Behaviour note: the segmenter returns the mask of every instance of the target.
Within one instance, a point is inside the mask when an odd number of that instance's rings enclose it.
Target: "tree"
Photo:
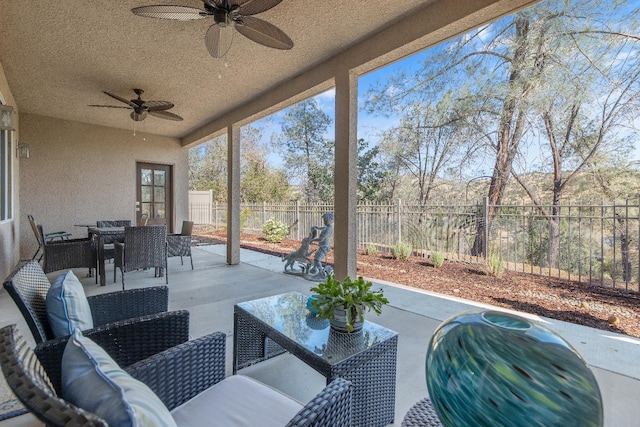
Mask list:
[[[441,183],[440,179],[447,170],[456,170],[463,166],[471,153],[476,147],[466,136],[467,125],[457,117],[457,112],[452,110],[449,104],[451,100],[450,94],[446,94],[433,105],[424,105],[418,102],[407,107],[401,118],[398,126],[387,131],[380,146],[392,160],[390,164],[400,169],[401,173],[405,173],[411,176],[413,185],[418,193],[416,198],[420,204],[425,204],[430,200],[432,193]]]
[[[640,61],[636,53],[640,47],[640,40],[631,33],[637,26],[637,11],[628,15],[628,19],[620,20],[607,4],[599,1],[586,3],[542,6],[534,8],[530,14],[533,19],[549,22],[545,41],[540,48],[546,65],[543,72],[545,84],[538,87],[532,106],[538,117],[533,125],[540,131],[543,168],[552,174],[550,197],[539,197],[513,168],[512,173],[545,218],[549,228],[549,243],[547,249],[546,266],[557,267],[560,244],[561,201],[578,177],[604,163],[612,165],[623,163],[620,155],[630,150],[629,125],[633,123],[640,98]]]
[[[332,122],[329,116],[320,109],[318,102],[314,99],[308,99],[295,105],[287,112],[282,121],[282,134],[277,138],[284,161],[285,167],[290,178],[299,183],[308,202],[333,200],[333,182],[334,142],[326,139],[324,135]]]
[[[227,172],[227,160],[226,139],[223,135],[197,147],[190,149],[189,154],[189,186],[191,190],[212,190],[213,197],[214,201],[221,202],[226,201],[227,190],[226,186]]]
[[[587,0],[576,2],[566,0],[541,3],[427,51],[423,68],[411,74],[401,73],[374,88],[366,104],[370,111],[400,112],[408,105],[436,105],[449,94],[452,98],[450,116],[456,118],[455,124],[478,141],[484,141],[494,160],[488,194],[488,217],[478,222],[473,249],[473,255],[486,255],[485,231],[490,230],[511,175],[517,172],[514,164],[531,164],[529,156],[533,147],[547,151],[558,175],[554,179],[554,197],[558,197],[580,171],[587,170],[603,152],[605,141],[612,147],[618,146],[622,140],[611,133],[626,119],[630,124],[629,113],[637,103],[635,83],[638,68],[636,38],[630,35],[636,24],[637,11],[614,10],[620,3],[601,0]],[[609,71],[619,65],[628,66],[625,78],[612,77]],[[594,92],[593,84],[606,81],[607,90]],[[548,139],[548,145],[536,147],[534,143],[539,137]],[[472,155],[481,155],[481,151],[469,150]],[[559,213],[549,212],[549,219]]]
[[[263,142],[262,131],[254,126],[243,126],[241,130],[241,198],[242,202],[257,203],[265,201],[274,202],[281,202],[290,199],[290,187],[283,170],[269,166],[267,161],[269,150],[267,142]]]
[[[281,202],[289,200],[291,191],[290,187],[287,181],[286,174],[282,170],[270,168],[264,158],[250,158],[247,161],[241,177],[241,197],[242,201],[251,203],[268,202]]]
[[[490,227],[496,213],[495,206],[501,203],[511,170],[511,165],[517,153],[527,125],[528,99],[541,62],[536,60],[535,49],[535,40],[543,32],[543,28],[530,28],[529,21],[516,15],[513,19],[502,20],[469,33],[451,42],[433,49],[427,53],[423,68],[409,78],[404,72],[373,89],[367,102],[370,111],[397,111],[399,105],[437,105],[449,97],[449,117],[456,118],[450,125],[467,130],[461,134],[472,135],[471,143],[483,142],[493,151],[495,160],[488,196],[490,207],[486,221],[479,221],[472,251],[475,255],[483,254],[485,245],[484,236],[485,227]],[[470,146],[466,151],[473,154],[476,150]],[[440,121],[440,126],[445,126],[450,122]],[[465,156],[468,161],[473,156]]]
[[[252,126],[246,126],[241,129],[241,201],[255,203],[265,201],[284,201],[290,199],[290,187],[283,170],[269,166],[267,159],[269,150],[266,143],[262,142],[262,135],[260,129]],[[212,190],[214,201],[223,202],[227,200],[227,190],[226,186],[227,174],[227,151],[226,136],[221,136],[190,150],[189,155],[189,170],[190,190]]]
[[[358,156],[357,165],[358,169],[357,188],[359,201],[368,201],[389,200],[389,192],[385,189],[384,184],[387,177],[387,172],[381,168],[381,166],[377,159],[380,153],[380,146],[375,146],[371,148],[364,139],[358,139]]]

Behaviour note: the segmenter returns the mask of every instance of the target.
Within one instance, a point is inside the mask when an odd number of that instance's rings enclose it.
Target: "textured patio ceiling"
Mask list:
[[[294,40],[294,49],[283,51],[267,48],[236,34],[226,59],[213,59],[204,46],[204,36],[213,19],[183,22],[141,18],[130,13],[133,7],[155,4],[177,4],[202,8],[201,0],[112,0],[100,2],[81,0],[59,1],[4,1],[0,6],[0,59],[19,112],[132,130],[133,124],[126,109],[90,108],[88,104],[121,105],[101,92],[105,90],[129,99],[135,98],[132,88],[144,89],[144,100],[168,100],[176,105],[171,111],[184,117],[184,121],[177,122],[151,117],[135,125],[139,131],[182,138],[186,146],[219,129],[224,118],[258,98],[262,109],[282,104],[282,100],[269,95],[298,79],[313,75],[316,68],[328,69],[341,65],[335,62],[354,58],[354,48],[363,53],[352,65],[366,71],[431,44],[439,37],[445,38],[535,1],[531,0],[323,0],[286,0],[258,17],[277,25]],[[438,32],[440,21],[457,23]],[[332,73],[316,74],[319,82]],[[474,15],[468,20],[460,19],[460,14]],[[298,82],[301,91],[306,88]]]

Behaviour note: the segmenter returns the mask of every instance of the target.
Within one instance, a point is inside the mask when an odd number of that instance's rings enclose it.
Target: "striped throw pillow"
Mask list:
[[[53,334],[57,337],[70,335],[74,329],[86,330],[94,328],[91,310],[82,285],[78,279],[71,270],[57,277],[47,293],[45,303],[47,315]]]
[[[76,329],[66,345],[62,361],[62,392],[65,399],[77,406],[102,418],[112,427],[140,427],[144,426],[155,427],[176,427],[175,422],[165,405],[148,386],[132,377],[117,365],[115,361],[99,346]]]

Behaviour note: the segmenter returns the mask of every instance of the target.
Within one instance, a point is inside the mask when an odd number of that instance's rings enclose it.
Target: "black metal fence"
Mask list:
[[[406,203],[400,200],[390,204],[360,203],[357,209],[357,235],[359,248],[388,251],[400,242],[411,245],[415,255],[428,257],[434,252],[441,252],[446,259],[486,264],[487,255],[500,260],[506,269],[532,274],[562,278],[638,292],[640,279],[640,198],[617,203],[583,204],[566,201],[560,206],[537,206],[527,203],[491,206],[487,203],[448,205],[419,205]],[[322,213],[333,211],[333,204],[308,204],[292,202],[281,203],[243,204],[241,208],[241,228],[245,233],[262,233],[262,225],[271,217],[290,226],[289,238],[298,240],[308,235],[311,227],[322,225]],[[214,203],[210,205],[190,204],[190,217],[198,224],[198,218],[210,218],[210,225],[220,229],[226,227],[226,204]],[[474,252],[474,243],[478,233],[484,233],[483,245]],[[492,209],[496,214],[491,220],[488,216]]]

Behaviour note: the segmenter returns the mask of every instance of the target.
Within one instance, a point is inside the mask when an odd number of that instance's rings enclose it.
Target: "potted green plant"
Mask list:
[[[329,275],[325,281],[310,289],[314,294],[310,300],[310,309],[316,312],[317,317],[323,319],[329,319],[332,329],[341,332],[350,332],[359,331],[363,325],[365,311],[374,311],[378,316],[381,312],[382,306],[389,303],[382,290],[371,290],[373,283],[360,277],[353,281],[348,276],[342,281],[337,281],[333,275]]]

